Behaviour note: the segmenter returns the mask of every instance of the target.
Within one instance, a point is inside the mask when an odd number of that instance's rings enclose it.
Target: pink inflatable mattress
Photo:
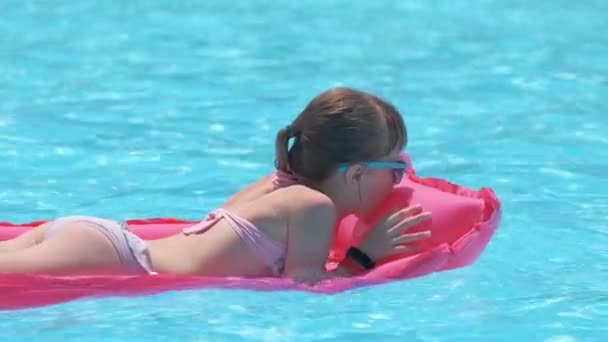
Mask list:
[[[210,288],[233,288],[257,290],[302,290],[328,294],[347,290],[352,288],[423,276],[430,273],[462,267],[473,263],[484,250],[500,223],[500,202],[491,189],[485,188],[475,191],[442,179],[432,178],[422,178],[416,175],[409,162],[407,174],[375,216],[378,217],[395,205],[421,204],[424,209],[432,213],[431,221],[409,231],[430,229],[433,235],[430,239],[418,242],[420,251],[412,255],[398,255],[379,262],[377,267],[369,272],[350,278],[338,278],[322,282],[314,286],[297,285],[288,279],[265,278],[261,279],[229,278],[216,278],[168,275],[117,276],[79,276],[61,277],[41,275],[20,275],[6,274],[0,275],[0,310],[16,309],[55,304],[86,297],[123,296],[135,296],[152,294],[167,291]],[[370,224],[351,216],[343,219],[336,228],[333,247],[327,262],[327,269],[332,269],[342,259],[347,248],[358,243]],[[155,239],[176,233],[194,222],[169,218],[152,218],[127,221],[134,233],[145,239]],[[24,224],[0,223],[0,241],[10,239],[44,222],[42,220]]]

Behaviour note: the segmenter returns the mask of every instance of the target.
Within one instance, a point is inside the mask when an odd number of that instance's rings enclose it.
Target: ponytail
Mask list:
[[[280,129],[277,134],[275,144],[275,149],[276,157],[275,164],[276,168],[280,171],[286,172],[290,172],[288,149],[289,139],[294,136],[293,127],[290,125]]]

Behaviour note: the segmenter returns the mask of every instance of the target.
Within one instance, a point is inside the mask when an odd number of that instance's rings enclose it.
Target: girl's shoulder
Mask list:
[[[301,184],[294,184],[286,186],[277,187],[273,186],[274,175],[270,174],[245,188],[224,203],[223,208],[230,210],[243,211],[255,216],[260,215],[264,216],[266,215],[282,217],[290,221],[305,224],[307,221],[316,217],[323,218],[330,220],[336,215],[336,209],[334,204],[328,196],[316,190]]]
[[[309,221],[335,221],[337,213],[335,205],[329,197],[321,192],[303,185],[291,185],[291,186],[279,189],[271,194],[288,212],[292,222],[303,224]]]

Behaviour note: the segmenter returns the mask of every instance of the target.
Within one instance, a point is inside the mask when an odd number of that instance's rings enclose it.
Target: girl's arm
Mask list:
[[[271,173],[258,180],[242,189],[238,192],[232,196],[222,204],[222,208],[229,210],[243,205],[249,202],[254,201],[272,191],[273,185],[272,183],[275,176],[275,172],[271,172]]]
[[[325,272],[325,265],[331,246],[336,219],[336,212],[332,202],[322,194],[305,200],[304,198],[298,200],[298,206],[291,216],[288,229],[288,247],[284,273],[284,277],[294,278],[298,282],[312,283],[329,278],[340,277],[348,277],[365,272],[362,268],[347,258],[341,263],[337,269],[330,272]],[[430,231],[411,233],[404,233],[410,228],[416,226],[430,218],[430,212],[425,212],[418,206],[411,206],[389,214],[375,224],[370,230],[364,239],[360,248],[373,260],[378,260],[397,252],[401,253],[416,252],[409,243],[430,237]],[[352,274],[350,270],[355,270],[357,274]]]
[[[343,270],[336,272],[326,272],[324,267],[331,247],[336,219],[336,210],[330,199],[321,194],[310,194],[306,196],[301,196],[296,204],[292,205],[288,228],[288,246],[283,277],[292,278],[300,282],[312,282],[339,275],[348,276],[348,273]]]
[[[313,283],[321,280],[339,277],[348,277],[359,274],[364,270],[346,258],[335,270],[326,271],[325,264],[331,248],[337,217],[334,205],[328,197],[319,193],[309,193],[298,197],[297,203],[291,207],[291,213],[288,225],[288,246],[283,277],[292,278],[298,282]],[[357,274],[350,273],[353,269]]]

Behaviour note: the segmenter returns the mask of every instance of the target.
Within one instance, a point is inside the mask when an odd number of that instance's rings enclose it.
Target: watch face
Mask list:
[[[348,250],[347,254],[351,259],[363,267],[367,269],[370,269],[374,267],[374,263],[373,262],[367,255],[357,248],[353,247],[352,247]]]

